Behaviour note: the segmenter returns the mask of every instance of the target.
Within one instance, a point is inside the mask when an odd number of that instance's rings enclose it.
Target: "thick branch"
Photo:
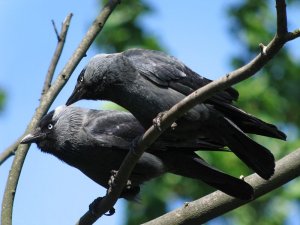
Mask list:
[[[106,212],[111,209],[116,202],[134,167],[137,161],[146,149],[149,146],[158,138],[163,131],[170,127],[172,123],[182,116],[183,114],[196,105],[210,97],[215,93],[231,86],[254,75],[258,71],[267,64],[270,59],[274,57],[287,41],[291,40],[289,37],[290,33],[284,32],[285,30],[286,22],[279,22],[279,20],[285,18],[286,12],[277,12],[277,24],[280,35],[276,34],[272,41],[266,46],[264,53],[257,56],[250,62],[244,66],[230,73],[219,79],[214,81],[203,87],[197,90],[172,107],[169,111],[165,113],[161,119],[161,131],[152,126],[148,129],[138,143],[135,149],[129,152],[127,156],[123,162],[115,179],[115,183],[114,187],[102,200],[97,206],[97,215],[93,214],[89,211],[79,220],[78,224],[91,224]],[[281,0],[277,0],[277,10],[281,11],[285,11],[285,2]]]
[[[182,207],[161,216],[151,221],[144,223],[144,225],[157,225],[170,224],[175,225],[204,224],[206,222],[240,206],[248,203],[248,201],[243,201],[229,196],[219,191],[217,191],[187,204]],[[245,180],[254,188],[255,192],[254,199],[255,199],[275,189],[292,180],[300,175],[300,149],[298,149],[276,162],[275,173],[268,181],[263,180],[256,174],[246,177]]]
[[[42,96],[39,107],[38,107],[27,128],[25,134],[31,131],[37,126],[38,122],[47,111],[58,94],[64,86],[68,80],[71,74],[82,58],[85,56],[86,52],[102,28],[109,16],[112,12],[119,2],[119,0],[110,0],[104,7],[94,22],[89,29],[85,36],[76,50],[71,57],[54,83],[45,94]],[[30,145],[20,145],[16,153],[8,178],[4,195],[2,204],[1,225],[12,225],[12,213],[14,198],[19,178],[24,161]]]
[[[62,25],[61,31],[59,35],[53,21],[53,24],[58,41],[57,46],[56,48],[49,67],[48,70],[44,84],[42,91],[42,95],[46,93],[50,87],[57,64],[62,53],[62,52],[67,35],[68,30],[70,23],[71,17],[72,19],[73,14],[72,13],[68,15]]]

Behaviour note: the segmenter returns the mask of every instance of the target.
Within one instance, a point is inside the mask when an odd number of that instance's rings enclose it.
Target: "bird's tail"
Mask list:
[[[224,103],[220,103],[220,106],[216,104],[215,103],[215,107],[231,120],[242,130],[246,133],[258,134],[259,135],[275,138],[283,140],[286,140],[286,134],[279,130],[278,129],[275,125],[268,123],[265,122],[246,112],[240,109],[233,105]]]
[[[231,176],[224,173],[212,167],[196,154],[192,152],[186,153],[179,151],[169,152],[169,150],[167,154],[161,152],[158,154],[167,155],[159,158],[163,159],[164,163],[172,173],[183,176],[200,180],[213,187],[231,196],[244,200],[251,200],[253,197],[253,188],[249,184],[242,180]]]
[[[265,179],[269,179],[274,173],[275,163],[274,156],[268,149],[257,143],[250,138],[229,119],[225,117],[221,117],[219,123],[219,128],[217,131],[220,137],[221,135],[225,143],[231,150],[233,152],[250,168],[255,171],[258,175]]]

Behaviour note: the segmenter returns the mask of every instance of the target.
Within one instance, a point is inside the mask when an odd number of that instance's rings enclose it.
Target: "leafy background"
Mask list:
[[[232,0],[223,2],[223,17],[207,19],[207,13],[217,4],[208,2],[200,4],[187,15],[185,9],[199,1],[169,1],[167,10],[172,12],[172,25],[161,28],[166,32],[172,30],[173,38],[166,40],[160,32],[146,22],[145,17],[157,21],[164,20],[157,1],[149,0],[140,1],[134,0],[123,0],[110,19],[104,30],[74,73],[72,77],[53,105],[52,109],[65,102],[75,84],[77,74],[91,56],[99,52],[113,52],[135,47],[159,49],[177,56],[184,62],[189,61],[188,65],[192,64],[192,69],[210,78],[223,75],[223,70],[217,66],[213,70],[222,74],[210,74],[211,64],[226,65],[233,70],[249,60],[259,51],[258,43],[268,43],[275,32],[275,9],[273,0]],[[0,145],[2,150],[22,133],[36,106],[42,83],[56,41],[49,21],[54,18],[58,25],[70,11],[75,12],[58,71],[72,52],[101,6],[102,1],[68,2],[30,0],[25,2],[13,0],[9,2],[0,2],[0,10],[5,9],[0,16],[1,41],[0,61]],[[17,192],[14,211],[14,224],[70,224],[86,211],[89,203],[95,198],[104,194],[104,190],[76,170],[47,155],[41,153],[32,145],[25,163]],[[254,77],[236,86],[240,93],[239,106],[251,113],[265,120],[276,124],[288,134],[288,142],[277,141],[269,138],[253,137],[272,150],[277,159],[299,147],[299,81],[300,54],[294,42],[287,45],[267,66]],[[183,202],[193,200],[211,192],[211,188],[199,182],[170,174],[145,184],[142,189],[142,204],[133,204],[120,200],[117,205],[117,214],[113,217],[101,218],[96,224],[139,224],[180,206]],[[296,179],[283,187],[251,203],[212,221],[207,224],[298,224],[300,207],[299,202],[300,179]],[[235,176],[252,173],[235,157],[229,153],[200,153],[203,157],[215,166]],[[295,29],[299,24],[299,1],[288,1],[288,12],[292,15],[289,19],[291,28]],[[12,158],[0,166],[0,193],[3,193]],[[117,108],[112,103],[89,102],[78,103],[83,107],[100,108]],[[212,24],[216,20],[222,25],[219,32],[213,32],[221,35],[218,43],[210,42],[210,33],[216,29]],[[232,38],[229,46],[219,45],[228,33]],[[193,27],[195,32],[185,33],[181,31],[186,26]],[[229,53],[221,62],[220,57],[225,48]],[[170,42],[179,36],[183,40],[179,43]],[[179,51],[177,45],[186,49]],[[15,93],[21,93],[21,97],[17,97]],[[9,14],[13,16],[3,17]]]
[[[288,134],[288,143],[268,138],[255,136],[252,137],[273,151],[276,158],[282,157],[299,146],[299,132],[300,118],[298,113],[300,109],[299,101],[300,97],[300,68],[299,57],[292,54],[291,49],[285,47],[267,66],[254,77],[235,86],[240,92],[240,98],[237,105],[248,112],[277,125]],[[258,43],[268,43],[276,32],[276,15],[274,11],[274,1],[254,0],[249,0],[230,5],[225,9],[231,22],[228,30],[241,50],[230,57],[232,69],[237,68],[245,64],[258,53]],[[139,224],[157,217],[173,208],[172,205],[179,205],[183,202],[198,198],[211,192],[211,188],[194,180],[169,174],[145,184],[142,190],[143,204],[127,203],[127,219],[126,224]],[[107,24],[102,34],[97,40],[97,44],[100,49],[109,52],[122,51],[129,48],[138,47],[161,50],[166,50],[165,46],[153,35],[147,32],[145,28],[139,24],[139,20],[144,14],[153,13],[154,9],[147,3],[136,0],[127,0],[125,7],[118,8]],[[287,217],[292,207],[299,207],[300,187],[300,182],[298,179],[262,197],[255,201],[229,213],[218,219],[218,224],[282,224],[287,221]],[[230,153],[201,153],[200,154],[212,164],[236,176],[251,173],[240,161]],[[103,107],[118,109],[118,106],[109,103]],[[289,7],[297,7],[296,1],[289,1]]]

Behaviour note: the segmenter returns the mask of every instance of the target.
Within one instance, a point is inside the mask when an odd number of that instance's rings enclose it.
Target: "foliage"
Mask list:
[[[276,124],[287,133],[289,137],[288,142],[284,142],[261,137],[254,137],[262,144],[271,149],[277,159],[300,145],[299,136],[300,117],[295,112],[300,111],[299,99],[300,95],[299,82],[300,65],[295,63],[296,61],[288,48],[284,48],[277,57],[268,64],[257,76],[236,86],[241,95],[238,105],[247,111],[265,120]],[[259,52],[258,43],[269,43],[276,31],[274,9],[274,1],[256,0],[247,0],[228,7],[228,14],[231,21],[230,32],[239,45],[240,53],[232,57],[232,65],[235,69],[248,61]],[[212,192],[211,188],[204,184],[194,180],[169,174],[149,182],[142,187],[142,204],[129,203],[126,210],[127,218],[126,224],[139,224],[159,216],[172,209],[173,204],[195,199]],[[121,6],[114,12],[97,41],[99,48],[108,52],[118,52],[131,47],[140,47],[152,49],[163,49],[156,38],[147,33],[146,28],[141,26],[139,22],[142,16],[147,13],[153,13],[152,8],[143,1],[133,0],[123,0]],[[223,224],[283,224],[288,212],[287,208],[291,206],[291,200],[299,199],[300,195],[298,191],[300,187],[300,181],[294,180],[292,185],[287,185],[251,203],[241,207],[227,214],[218,221]],[[226,172],[235,176],[251,173],[233,154],[226,152],[200,152],[199,154],[209,162]],[[105,108],[115,108],[112,104]]]
[[[280,52],[269,64],[253,78],[247,80],[237,85],[241,97],[237,104],[247,111],[265,120],[276,124],[284,130],[288,136],[288,142],[282,142],[264,138],[257,138],[259,142],[271,149],[277,159],[299,146],[299,135],[300,119],[295,112],[300,110],[299,100],[300,92],[298,85],[300,81],[300,66],[289,48],[285,47]],[[247,62],[257,54],[259,50],[258,44],[270,41],[276,31],[274,8],[274,1],[256,0],[248,0],[232,6],[228,10],[228,14],[231,19],[231,25],[230,32],[240,46],[240,52],[232,58],[232,64],[234,68],[240,67]],[[300,181],[292,181],[293,185],[286,185],[285,187],[270,193],[265,197],[258,200],[228,214],[227,216],[234,220],[236,224],[283,224],[289,211],[287,209],[291,208],[294,202],[290,199],[299,200],[300,195],[292,191],[295,188],[299,190],[300,186]],[[292,3],[297,1],[289,1],[289,9],[294,6]],[[254,214],[247,218],[250,211]],[[293,192],[292,197],[288,196]]]
[[[5,95],[4,91],[0,89],[0,111],[2,111],[4,106],[5,100]]]
[[[146,3],[142,1],[136,0],[123,0],[121,7],[117,7],[113,14],[111,15],[104,28],[101,34],[97,39],[96,42],[106,53],[113,52],[119,52],[129,48],[137,47],[141,47],[146,48],[157,50],[162,50],[162,48],[158,42],[156,37],[146,30],[139,22],[142,17],[148,14],[153,13],[153,9]],[[102,5],[107,1],[102,1]]]

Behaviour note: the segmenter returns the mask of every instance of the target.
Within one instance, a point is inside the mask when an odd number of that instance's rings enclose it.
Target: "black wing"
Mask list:
[[[127,112],[118,111],[110,110],[90,110],[86,117],[87,119],[84,125],[85,131],[88,135],[92,142],[102,147],[124,149],[129,150],[130,146],[135,138],[139,137],[144,134],[145,130],[144,129],[133,115]],[[202,140],[194,139],[182,141],[170,140],[166,140],[160,137],[153,145],[149,147],[148,151],[167,150],[176,150],[174,149],[185,151],[209,150],[224,151],[228,151],[221,145],[204,139]]]
[[[127,57],[132,63],[140,74],[147,79],[153,82],[157,85],[163,87],[169,87],[185,95],[188,95],[199,88],[202,87],[211,82],[211,80],[199,75],[190,69],[177,59],[162,52],[152,50],[138,49],[132,49],[124,52],[123,51],[123,55]],[[224,91],[217,93],[212,97],[208,100],[213,102],[218,101],[230,103],[238,99],[238,93],[234,88],[229,88]]]
[[[128,50],[123,53],[132,63],[140,74],[147,79],[162,87],[169,87],[185,95],[188,95],[199,88],[202,87],[211,82],[212,81],[199,75],[190,69],[177,59],[162,52],[150,50],[138,49],[131,49],[133,50]],[[241,110],[232,104],[232,102],[238,99],[239,94],[235,89],[231,87],[215,94],[204,102],[207,103],[212,104],[227,117],[233,120],[244,132],[257,134],[271,137],[285,140],[286,136],[284,133],[277,129],[277,127],[271,124],[265,122]]]
[[[98,144],[102,147],[116,148],[128,150],[133,139],[144,133],[144,129],[133,116],[129,113],[120,111],[106,110],[101,111],[97,110],[89,110],[86,119],[84,126],[85,131],[93,143]]]

